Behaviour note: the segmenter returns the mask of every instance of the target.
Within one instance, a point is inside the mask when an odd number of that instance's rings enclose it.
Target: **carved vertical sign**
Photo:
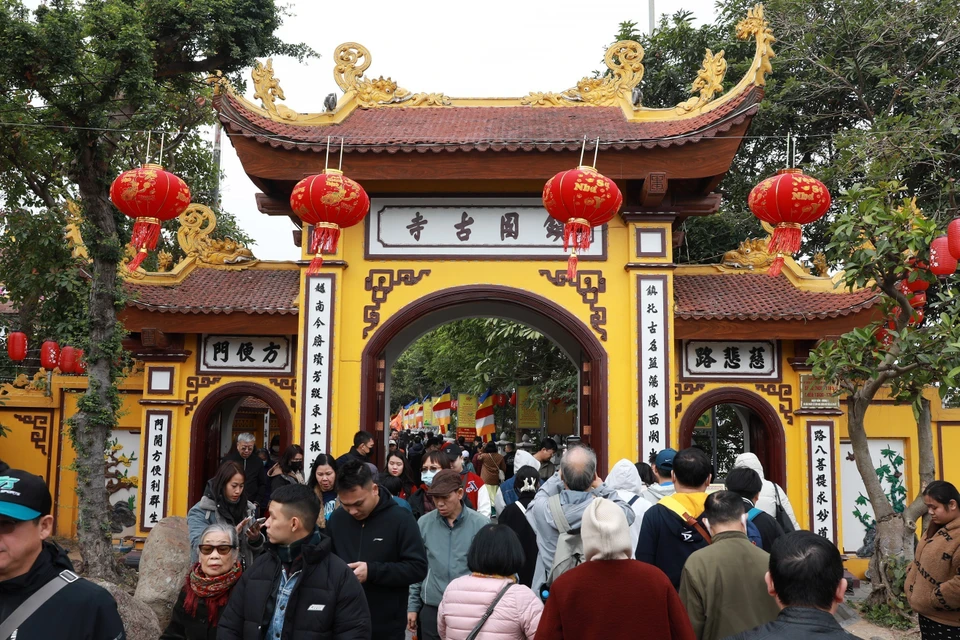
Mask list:
[[[332,404],[332,372],[334,307],[336,278],[335,274],[324,273],[306,276],[304,339],[302,348],[304,356],[302,371],[304,378],[301,417],[303,431],[301,441],[305,451],[305,458],[312,461],[318,453],[329,453],[330,419]]]
[[[638,410],[639,422],[639,448],[640,460],[646,460],[649,451],[658,451],[669,446],[669,413],[667,389],[670,383],[668,343],[669,337],[667,322],[667,276],[638,276],[638,369],[639,405]]]
[[[835,484],[834,422],[809,422],[808,427],[808,436],[810,495],[810,530],[836,544],[837,538],[836,490]]]
[[[150,531],[167,514],[167,493],[166,480],[168,476],[168,468],[170,445],[170,428],[172,416],[172,411],[147,411],[142,460],[142,496],[140,520],[140,529]]]

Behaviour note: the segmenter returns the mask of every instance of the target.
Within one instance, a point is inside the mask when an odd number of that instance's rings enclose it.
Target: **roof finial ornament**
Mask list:
[[[372,64],[372,57],[368,49],[358,43],[348,42],[338,46],[334,53],[334,58],[337,62],[334,71],[334,77],[338,85],[347,94],[354,93],[359,108],[376,108],[390,106],[448,106],[452,104],[450,98],[441,93],[412,93],[401,87],[390,78],[380,77],[374,80],[364,79],[363,74]]]
[[[587,104],[595,106],[619,106],[622,100],[627,100],[632,106],[635,98],[633,91],[643,78],[644,68],[642,63],[644,51],[640,44],[631,40],[622,40],[611,45],[605,53],[604,60],[609,71],[599,78],[583,77],[576,86],[559,93],[532,92],[520,99],[521,104],[533,106],[572,106],[578,104]]]
[[[256,60],[251,74],[255,89],[254,99],[260,99],[263,107],[274,119],[278,118],[289,121],[294,121],[298,119],[298,114],[282,104],[277,104],[277,99],[285,101],[285,95],[279,84],[279,79],[275,76],[272,64],[272,58],[268,58],[265,65]]]

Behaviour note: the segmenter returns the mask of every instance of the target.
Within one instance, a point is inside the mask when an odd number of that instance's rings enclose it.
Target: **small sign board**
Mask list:
[[[815,376],[808,374],[804,374],[800,376],[800,403],[801,409],[839,409],[840,402],[839,395],[839,390],[836,385],[829,384],[816,378]]]
[[[460,429],[470,429],[476,435],[475,423],[476,425],[477,397],[470,394],[458,394],[457,399],[458,404],[457,413],[457,419],[458,433]]]
[[[774,341],[684,341],[683,346],[683,358],[681,380],[779,380],[780,376],[778,343]]]
[[[250,374],[288,376],[294,373],[292,341],[289,336],[256,336],[214,335],[204,334],[201,338],[201,355],[198,369],[199,373]]]
[[[517,400],[516,404],[517,416],[517,427],[523,429],[539,429],[542,425],[542,417],[540,408],[538,404],[529,404],[529,398],[531,387],[527,386],[522,386],[517,388]]]

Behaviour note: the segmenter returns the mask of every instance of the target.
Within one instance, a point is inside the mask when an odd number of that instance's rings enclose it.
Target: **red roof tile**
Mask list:
[[[213,101],[228,132],[253,138],[270,146],[318,152],[325,150],[328,136],[345,139],[345,152],[364,152],[502,150],[579,150],[584,136],[601,138],[601,149],[630,149],[664,147],[698,141],[725,131],[751,117],[756,111],[763,94],[762,88],[754,88],[705,114],[684,120],[629,122],[620,107],[539,107],[523,106],[501,107],[432,107],[357,109],[336,125],[300,126],[278,122],[254,113],[229,93],[219,96]]]
[[[230,271],[207,268],[196,268],[178,285],[169,286],[127,283],[126,288],[131,297],[128,304],[141,310],[164,313],[223,314],[237,313],[294,315],[299,312],[295,304],[299,291],[299,270],[260,270]]]
[[[675,317],[689,320],[731,319],[744,320],[807,320],[833,318],[859,313],[876,305],[881,298],[869,289],[840,293],[803,291],[793,286],[785,275],[770,279],[766,274],[682,275],[677,274],[674,280]]]

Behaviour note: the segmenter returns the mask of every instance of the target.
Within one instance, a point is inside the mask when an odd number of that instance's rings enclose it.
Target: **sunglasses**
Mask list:
[[[202,544],[198,546],[199,554],[206,556],[211,554],[215,548],[219,555],[226,555],[238,547],[231,545],[210,545]]]

